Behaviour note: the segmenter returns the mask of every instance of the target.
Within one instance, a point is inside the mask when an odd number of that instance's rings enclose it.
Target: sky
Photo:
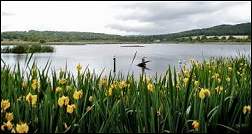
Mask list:
[[[49,31],[71,31],[90,32],[114,34],[125,35],[141,35],[162,34],[178,32],[194,29],[211,27],[212,26],[223,24],[234,24],[251,22],[251,1],[217,1],[213,2],[201,1],[189,1],[185,2],[181,1],[160,1],[156,2],[152,1],[136,1],[132,2],[128,1],[98,1],[94,2],[90,1],[15,1],[1,1],[1,32],[8,31],[26,31],[30,30]]]

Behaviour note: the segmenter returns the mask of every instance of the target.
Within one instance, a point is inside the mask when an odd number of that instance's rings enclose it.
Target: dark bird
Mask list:
[[[146,63],[151,62],[149,61],[145,61],[145,58],[147,57],[143,57],[142,60],[142,62],[136,65],[140,67],[146,68]]]

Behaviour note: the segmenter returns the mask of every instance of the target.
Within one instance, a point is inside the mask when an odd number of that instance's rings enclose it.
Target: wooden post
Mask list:
[[[113,59],[114,65],[113,71],[115,74],[116,70],[116,59],[114,55]]]
[[[142,69],[142,74],[146,73],[145,72],[145,66],[143,66]],[[146,62],[145,61],[144,56],[142,59],[142,63]]]
[[[142,68],[142,74],[146,73],[145,72],[145,68],[144,67],[140,67]]]

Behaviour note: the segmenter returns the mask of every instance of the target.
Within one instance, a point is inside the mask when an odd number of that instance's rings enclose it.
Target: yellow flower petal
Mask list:
[[[58,104],[61,108],[64,104],[64,97],[60,97],[58,100]]]
[[[69,97],[65,96],[67,97],[64,97],[64,105],[67,106],[68,105],[70,100],[69,101]]]
[[[205,97],[204,89],[200,89],[202,90],[199,92],[199,97],[202,99],[206,98]]]
[[[6,126],[8,130],[11,130],[13,128],[13,124],[9,121],[7,121]]]

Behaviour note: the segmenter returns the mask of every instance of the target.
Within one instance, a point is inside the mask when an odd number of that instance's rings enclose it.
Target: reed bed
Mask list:
[[[43,69],[38,69],[35,63],[32,67],[21,68],[18,63],[13,69],[6,64],[1,67],[1,132],[32,133],[59,133],[57,132],[83,133],[87,132],[92,133],[112,133],[116,132],[123,133],[142,133],[146,132],[153,133],[190,133],[199,132],[204,133],[211,132],[238,133],[251,131],[251,70],[251,62],[244,56],[236,58],[214,58],[200,62],[192,60],[190,68],[183,67],[182,70],[177,70],[173,67],[169,67],[164,75],[160,76],[150,77],[144,74],[137,76],[130,74],[126,76],[119,74],[111,74],[105,77],[90,72],[88,68],[78,64],[76,67],[77,74],[76,78],[68,69],[63,69],[59,71],[51,70],[49,62]]]

